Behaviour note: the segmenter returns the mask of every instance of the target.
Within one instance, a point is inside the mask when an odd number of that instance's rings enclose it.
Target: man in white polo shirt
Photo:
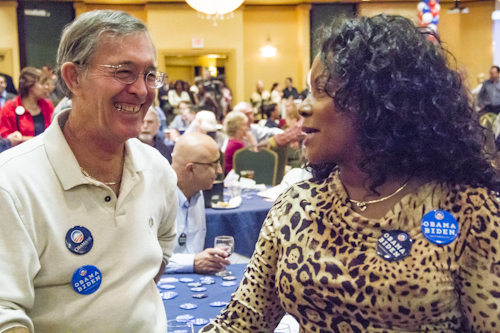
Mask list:
[[[58,78],[66,95],[72,99],[72,109],[61,112],[43,134],[17,147],[0,154],[0,260],[0,332],[166,332],[166,316],[164,306],[154,280],[163,270],[172,252],[175,236],[175,219],[177,210],[176,175],[159,152],[135,139],[140,132],[142,121],[155,97],[156,89],[163,84],[164,74],[156,71],[155,50],[146,27],[142,22],[123,12],[96,11],[83,14],[64,30],[58,52]]]

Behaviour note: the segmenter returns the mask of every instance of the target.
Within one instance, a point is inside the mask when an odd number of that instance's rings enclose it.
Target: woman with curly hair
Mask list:
[[[498,198],[494,194],[499,188],[499,182],[483,150],[481,130],[474,118],[459,74],[447,66],[447,54],[436,40],[403,17],[382,15],[345,22],[324,41],[321,51],[314,61],[310,74],[311,93],[300,106],[303,122],[305,154],[312,167],[315,178],[292,186],[279,197],[265,222],[252,259],[243,280],[226,309],[205,328],[203,332],[271,332],[286,312],[297,318],[303,332],[498,332],[500,325],[500,218]]]

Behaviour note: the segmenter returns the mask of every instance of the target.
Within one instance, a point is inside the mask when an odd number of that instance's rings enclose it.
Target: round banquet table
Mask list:
[[[222,235],[234,236],[235,241],[235,252],[247,257],[251,257],[253,253],[260,231],[262,225],[266,217],[274,202],[266,201],[264,198],[257,195],[257,191],[244,191],[242,194],[242,203],[238,208],[230,209],[220,209],[206,208],[206,222],[207,232],[205,240],[205,248],[209,248],[214,247],[214,237]]]

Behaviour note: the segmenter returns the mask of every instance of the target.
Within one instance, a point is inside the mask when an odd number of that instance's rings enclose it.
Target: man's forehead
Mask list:
[[[147,40],[151,51],[149,56],[151,56],[150,63],[146,66],[151,69],[156,68],[156,60],[155,49],[149,36],[149,35],[143,32],[138,32],[130,35],[118,36],[111,33],[103,33],[99,40],[96,52],[93,56],[93,58],[102,58],[98,61],[104,61],[114,65],[138,65],[138,60],[134,51],[138,48],[142,51],[145,51],[141,48],[144,46],[144,40]],[[145,62],[149,59],[148,54],[143,54],[140,60]],[[123,50],[123,52],[116,52],[117,48]],[[109,51],[113,49],[113,53]]]

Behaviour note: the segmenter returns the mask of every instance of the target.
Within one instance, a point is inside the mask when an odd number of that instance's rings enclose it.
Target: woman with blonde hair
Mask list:
[[[224,120],[224,130],[228,136],[228,142],[225,151],[225,174],[229,173],[233,166],[232,160],[234,154],[237,150],[245,147],[245,141],[249,142],[254,148],[257,144],[255,139],[249,130],[247,122],[248,122],[248,118],[244,113],[237,111],[233,111],[228,114]]]

